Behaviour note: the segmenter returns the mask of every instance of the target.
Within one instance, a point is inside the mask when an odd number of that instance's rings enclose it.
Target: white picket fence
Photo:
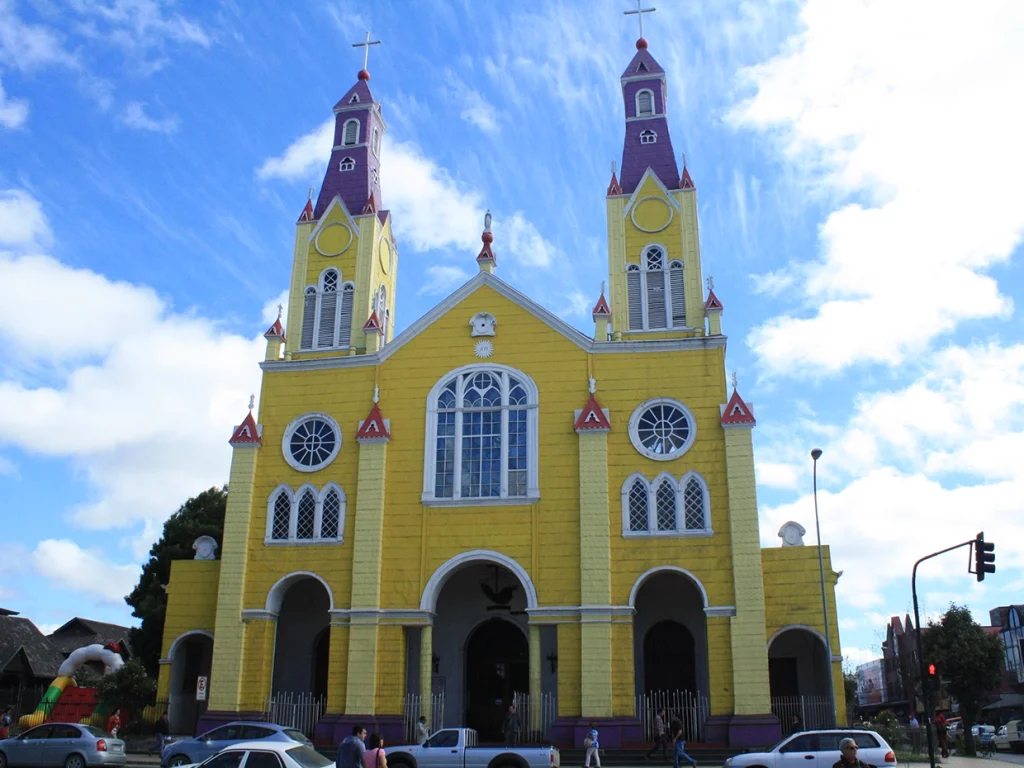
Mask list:
[[[404,711],[404,727],[408,743],[415,743],[416,735],[416,725],[421,715],[426,715],[428,730],[433,732],[443,727],[444,721],[444,710],[445,698],[443,692],[430,694],[429,712],[424,711],[422,697],[418,694],[407,694],[405,698]]]
[[[543,694],[538,701],[534,701],[529,693],[516,692],[513,701],[520,719],[521,727],[520,740],[524,743],[538,743],[547,739],[550,728],[557,716],[557,697],[552,693]]]
[[[316,697],[311,693],[278,692],[264,702],[263,712],[267,721],[302,731],[308,737],[312,738],[317,724],[325,712],[326,706],[326,696]]]
[[[783,735],[791,733],[793,728],[792,724],[794,715],[798,716],[802,725],[802,729],[817,729],[832,728],[836,726],[834,719],[835,715],[834,706],[827,696],[817,696],[803,695],[799,696],[771,696],[771,711],[781,722]]]
[[[635,712],[641,727],[644,741],[653,743],[655,736],[655,717],[661,710],[665,712],[665,729],[669,730],[673,720],[679,720],[683,726],[683,732],[687,741],[704,742],[704,724],[710,714],[709,700],[707,695],[686,690],[673,690],[669,691],[654,691],[635,696]]]

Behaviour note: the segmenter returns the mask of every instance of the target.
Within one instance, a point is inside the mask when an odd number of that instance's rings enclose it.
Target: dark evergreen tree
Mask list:
[[[165,588],[170,578],[171,561],[179,559],[190,559],[194,557],[192,546],[196,539],[204,535],[212,536],[218,543],[217,555],[221,554],[227,491],[227,486],[220,488],[214,487],[185,502],[165,523],[162,536],[151,548],[149,561],[144,565],[138,584],[124,600],[133,608],[133,615],[141,619],[141,627],[132,630],[131,639],[133,656],[141,661],[147,673],[155,678],[158,672],[167,600]]]

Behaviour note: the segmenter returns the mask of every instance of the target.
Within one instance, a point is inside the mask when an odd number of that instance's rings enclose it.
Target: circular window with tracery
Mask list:
[[[629,424],[629,434],[634,447],[642,454],[654,460],[669,460],[677,458],[689,449],[695,437],[695,423],[692,413],[680,402],[665,398],[659,398],[645,403],[634,411]]]
[[[330,463],[337,455],[341,442],[341,434],[337,422],[324,413],[307,414],[292,422],[286,430],[283,440],[283,451],[286,461],[295,469],[305,472],[317,471]]]

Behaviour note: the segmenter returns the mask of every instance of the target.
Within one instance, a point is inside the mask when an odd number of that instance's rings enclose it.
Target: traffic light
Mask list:
[[[985,542],[983,532],[979,532],[974,543],[975,565],[976,580],[980,582],[984,580],[986,573],[996,573],[994,548],[995,544],[991,542]]]
[[[928,664],[927,669],[928,676],[933,679],[936,677],[937,669],[935,664],[931,663],[932,664]]]

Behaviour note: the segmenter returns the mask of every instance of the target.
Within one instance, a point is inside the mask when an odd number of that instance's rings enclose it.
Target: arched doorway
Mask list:
[[[274,698],[284,695],[326,695],[326,669],[329,652],[329,633],[331,597],[323,583],[312,575],[297,578],[289,584],[280,600],[280,609],[278,614],[272,688]]]
[[[644,691],[674,690],[697,692],[695,643],[692,633],[681,622],[670,620],[663,620],[653,625],[646,633],[643,644],[644,672]]]
[[[198,630],[180,635],[172,644],[169,654],[171,662],[171,677],[168,706],[169,725],[172,733],[194,733],[199,718],[207,706],[207,702],[201,702],[196,700],[197,678],[201,676],[209,678],[212,668],[213,638],[210,633]]]
[[[505,619],[493,618],[485,621],[472,632],[466,645],[466,666],[465,670],[467,726],[475,729],[483,741],[496,741],[502,739],[504,718],[515,694],[529,691],[529,651],[527,639],[519,626]]]
[[[828,699],[830,666],[823,636],[811,628],[802,626],[792,626],[780,629],[769,639],[768,654],[770,690],[773,710],[786,732],[795,714],[799,717],[804,728],[833,728],[833,706]]]

